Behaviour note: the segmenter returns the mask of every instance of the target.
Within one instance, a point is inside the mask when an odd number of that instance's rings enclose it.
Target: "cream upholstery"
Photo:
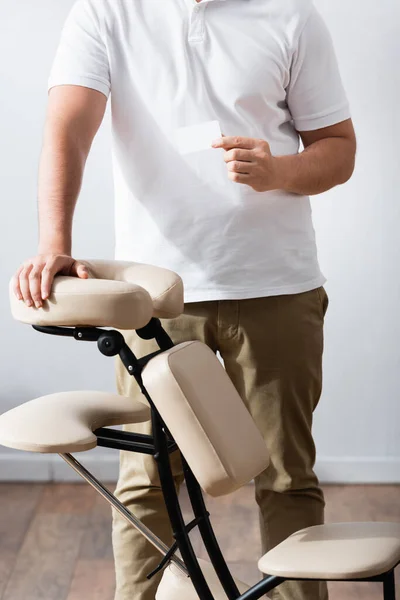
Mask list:
[[[400,562],[400,523],[378,522],[367,522],[365,523],[347,523],[327,524],[304,529],[292,535],[261,558],[258,564],[260,570],[266,574],[292,578],[339,580],[360,579],[380,575],[390,570]]]
[[[143,381],[152,399],[203,489],[212,496],[218,496],[232,492],[248,482],[267,467],[269,460],[266,445],[260,433],[234,386],[220,362],[210,348],[201,342],[194,341],[183,343],[157,356],[150,361],[143,371]]]
[[[159,318],[174,318],[183,313],[184,307],[183,281],[175,272],[152,265],[122,261],[112,261],[92,260],[90,261],[83,261],[96,278],[121,281],[137,285],[145,289],[151,297],[153,306],[153,316]]]
[[[198,596],[189,578],[184,576],[172,563],[165,570],[160,584],[156,593],[156,600],[199,600]],[[198,558],[200,566],[207,581],[213,596],[215,600],[226,600],[227,597],[219,581],[211,564]],[[243,593],[249,589],[249,586],[239,580],[235,580],[240,593]]]
[[[97,445],[97,438],[92,432],[100,427],[142,422],[149,420],[150,416],[149,408],[143,403],[126,397],[104,392],[79,391],[57,393],[41,397],[14,408],[0,416],[0,444],[15,449],[43,453],[67,453],[84,451],[93,448]]]
[[[29,307],[22,301],[17,300],[10,285],[10,298],[12,315],[16,320],[35,325],[80,326],[89,326],[112,327],[119,329],[137,329],[147,324],[152,316],[163,318],[175,318],[183,312],[183,284],[181,278],[174,272],[154,266],[137,263],[93,260],[83,262],[87,265],[90,275],[89,279],[80,279],[73,277],[57,276],[54,282],[51,296],[41,309]]]

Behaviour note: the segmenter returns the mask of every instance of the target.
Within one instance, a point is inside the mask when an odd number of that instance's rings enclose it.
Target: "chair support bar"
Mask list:
[[[99,446],[140,453],[152,455],[155,455],[154,439],[152,436],[108,428],[100,428],[94,431],[97,438],[97,445]],[[178,448],[175,442],[169,439],[168,444],[168,451],[171,453],[179,449]]]
[[[80,463],[70,454],[60,454],[61,458],[66,462],[102,496],[116,511],[136,529],[164,556],[169,552],[169,548],[149,529],[136,517],[108,490]],[[173,556],[170,561],[185,575],[189,576],[188,571],[184,563],[179,557]]]

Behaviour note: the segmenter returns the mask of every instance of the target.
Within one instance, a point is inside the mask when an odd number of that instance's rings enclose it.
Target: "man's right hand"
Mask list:
[[[82,263],[67,255],[55,254],[40,254],[22,264],[13,277],[13,289],[15,294],[18,299],[25,302],[27,306],[34,306],[39,309],[45,300],[50,296],[52,284],[56,275],[72,276],[84,279],[89,278],[89,273],[87,267]]]

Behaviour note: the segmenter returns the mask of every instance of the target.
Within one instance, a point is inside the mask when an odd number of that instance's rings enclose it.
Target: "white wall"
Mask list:
[[[315,435],[319,454],[318,471],[324,481],[400,481],[400,368],[400,314],[400,273],[397,268],[400,245],[398,230],[400,223],[400,175],[397,139],[400,134],[400,124],[397,101],[400,90],[400,42],[398,32],[400,5],[396,0],[336,0],[316,0],[330,27],[335,40],[345,82],[350,98],[359,141],[358,166],[351,183],[314,200],[314,213],[322,266],[329,279],[327,287],[331,300],[326,330],[325,391],[315,419]],[[42,0],[33,3],[29,0],[0,0],[0,170],[3,213],[0,247],[0,312],[2,339],[0,370],[0,412],[42,394],[69,389],[114,389],[112,360],[101,357],[94,345],[43,336],[11,320],[8,309],[7,286],[9,278],[20,262],[35,252],[37,239],[36,194],[37,169],[46,102],[46,81],[62,23],[73,0]],[[96,141],[88,164],[85,181],[75,220],[74,254],[83,257],[113,257],[112,190],[107,120]],[[69,472],[58,459],[7,451],[0,447],[0,478],[64,478]],[[100,449],[85,455],[85,463],[91,461],[99,475],[108,477],[116,473],[116,454]]]
[[[359,0],[345,1],[317,0],[317,4],[329,24],[335,41],[343,75],[350,99],[359,145],[356,173],[350,183],[314,200],[314,213],[322,266],[329,280],[327,287],[331,301],[326,331],[325,392],[315,420],[315,432],[320,458],[320,474],[330,478],[370,481],[381,480],[400,481],[400,313],[400,272],[398,268],[400,252],[400,192],[399,148],[400,122],[397,99],[400,92],[400,41],[399,37],[400,5],[396,0]]]
[[[74,0],[41,0],[37,2],[19,0],[16,5],[10,0],[0,0],[0,142],[0,169],[2,202],[4,207],[2,233],[0,240],[0,325],[4,341],[0,353],[0,412],[37,396],[61,390],[84,389],[114,390],[113,361],[100,355],[95,344],[79,343],[72,340],[46,336],[13,321],[9,315],[8,302],[8,280],[20,262],[36,252],[37,238],[36,194],[37,172],[47,95],[46,86],[50,67],[59,37],[61,26]],[[95,143],[88,162],[85,180],[75,219],[74,252],[76,256],[112,258],[114,242],[111,168],[109,146],[109,114]],[[0,479],[25,477],[40,478],[58,477],[71,471],[57,456],[52,458],[9,451],[0,446]],[[102,456],[99,473],[108,476],[110,472],[108,463],[104,456],[116,458],[116,452],[100,449],[85,455],[91,459]],[[27,460],[33,461],[32,466],[27,467]],[[117,472],[113,463],[111,474]]]

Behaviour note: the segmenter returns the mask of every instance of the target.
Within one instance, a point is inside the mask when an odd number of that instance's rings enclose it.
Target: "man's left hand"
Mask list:
[[[232,136],[230,137],[223,137],[214,141],[212,147],[225,150],[224,159],[227,164],[228,176],[231,181],[248,185],[256,191],[261,192],[279,189],[277,159],[272,156],[269,144],[264,140],[245,137]]]

